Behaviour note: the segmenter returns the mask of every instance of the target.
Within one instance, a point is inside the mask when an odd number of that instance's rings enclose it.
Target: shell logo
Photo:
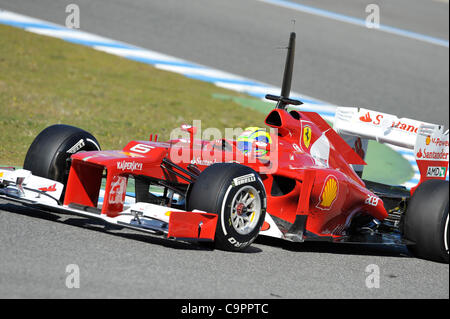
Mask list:
[[[316,207],[322,210],[329,210],[332,206],[338,196],[339,185],[338,181],[335,176],[331,175],[329,175],[326,180],[324,184],[323,188],[319,197],[319,202]]]
[[[431,141],[431,137],[428,135],[426,138],[426,145],[429,145]]]

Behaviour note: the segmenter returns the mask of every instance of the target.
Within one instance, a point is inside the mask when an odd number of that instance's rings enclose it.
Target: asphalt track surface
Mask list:
[[[118,298],[449,298],[449,269],[447,265],[412,258],[403,246],[388,247],[367,245],[291,244],[260,238],[246,253],[231,253],[153,238],[133,231],[110,229],[82,218],[41,212],[0,202],[0,298],[30,297],[85,298],[97,297]],[[293,90],[334,104],[367,107],[407,117],[448,125],[449,48],[345,23],[253,0],[206,0],[184,1],[104,0],[98,1],[0,0],[0,8],[61,24],[65,22],[67,4],[76,2],[80,7],[82,30],[119,40],[278,86],[282,75],[285,52],[279,48],[285,45],[294,18],[297,35],[297,53]],[[369,1],[381,5],[381,24],[416,32],[448,41],[448,2],[428,0],[399,0],[394,2]],[[296,2],[364,19],[367,1],[309,1]],[[80,289],[66,288],[66,267],[71,263],[80,267]],[[380,287],[368,289],[366,266],[376,264],[380,270]]]

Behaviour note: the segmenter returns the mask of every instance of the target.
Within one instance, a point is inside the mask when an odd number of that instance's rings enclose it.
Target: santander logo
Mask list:
[[[423,154],[422,153],[422,149],[419,149],[419,152],[417,152],[416,157],[418,158],[422,158]]]
[[[365,115],[360,117],[360,121],[368,123],[372,122],[372,120],[370,116],[370,112],[367,112]]]
[[[46,187],[38,188],[40,191],[47,192],[55,192],[56,190],[56,184]]]
[[[405,123],[401,121],[393,121],[390,127],[393,128],[407,132],[417,134],[418,130],[418,129],[419,128],[414,125],[409,123]],[[380,125],[382,120],[384,116],[381,114],[379,114],[374,117],[373,113],[368,112],[364,115],[359,117],[360,122],[369,123],[373,125]]]
[[[447,161],[448,159],[448,155],[449,153],[444,150],[438,151],[426,151],[426,149],[424,148],[422,153],[422,149],[419,149],[419,152],[417,152],[416,156],[418,159],[423,158],[429,160],[443,160]]]
[[[381,114],[376,115],[375,120],[372,120],[372,118],[369,111],[365,115],[360,117],[359,120],[366,123],[370,123],[374,125],[380,125],[382,118],[383,120],[383,115]]]
[[[408,132],[417,134],[418,128],[411,124],[402,123],[401,121],[396,122],[398,123],[394,122],[393,122],[391,127],[394,128],[395,128]]]

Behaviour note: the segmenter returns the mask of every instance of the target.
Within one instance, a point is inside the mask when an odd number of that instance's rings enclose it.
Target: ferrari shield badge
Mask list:
[[[305,126],[303,129],[303,142],[305,147],[308,148],[309,148],[311,140],[312,134],[312,130],[310,126]]]

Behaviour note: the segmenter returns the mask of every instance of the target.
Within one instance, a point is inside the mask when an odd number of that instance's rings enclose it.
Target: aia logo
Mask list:
[[[370,123],[375,125],[379,125],[380,124],[383,117],[384,116],[380,114],[375,117],[375,121],[374,119],[373,121],[369,111],[365,115],[360,117],[359,120],[366,123]]]
[[[338,180],[333,175],[329,175],[326,180],[324,184],[323,188],[319,197],[319,202],[316,207],[322,210],[329,210],[337,198],[338,197],[338,193],[339,187]]]
[[[39,188],[38,190],[45,192],[55,192],[56,190],[56,184],[46,187]]]

